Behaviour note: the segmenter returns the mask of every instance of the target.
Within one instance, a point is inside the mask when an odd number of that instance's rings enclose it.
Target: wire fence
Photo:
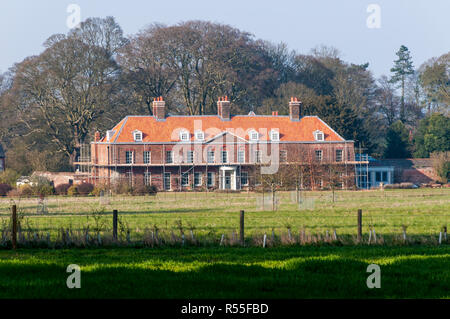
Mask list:
[[[305,192],[292,191],[269,193],[159,193],[154,196],[139,196],[65,197],[0,199],[0,248],[11,248],[13,232],[12,207],[16,206],[16,235],[18,247],[73,247],[126,245],[130,246],[191,245],[243,245],[239,240],[240,228],[239,211],[245,210],[245,245],[263,246],[317,244],[430,244],[434,245],[447,244],[447,224],[450,219],[449,192],[417,192],[413,194],[392,192],[379,193],[345,192]],[[425,208],[421,210],[410,209],[412,197]],[[362,208],[362,222],[358,223],[357,208]],[[118,211],[115,227],[113,210]],[[429,207],[424,204],[428,199],[430,203]]]

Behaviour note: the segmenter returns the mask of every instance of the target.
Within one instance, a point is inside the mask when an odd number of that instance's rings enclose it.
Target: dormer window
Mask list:
[[[249,133],[250,140],[253,141],[258,141],[259,137],[259,133],[255,130],[251,130]]]
[[[196,131],[195,134],[195,139],[198,141],[203,141],[204,139],[204,132],[202,131]]]
[[[143,135],[141,131],[137,130],[136,130],[134,131],[133,132],[133,137],[135,142],[142,142],[142,139]]]
[[[279,141],[279,131],[275,130],[271,130],[270,133],[270,137],[271,141]]]
[[[316,130],[314,133],[314,137],[316,141],[324,141],[324,133],[322,131]]]
[[[189,141],[189,132],[187,130],[184,130],[180,131],[180,141]]]

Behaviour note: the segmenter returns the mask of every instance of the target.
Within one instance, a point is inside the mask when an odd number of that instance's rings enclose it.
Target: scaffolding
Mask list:
[[[261,164],[255,159],[251,160],[252,156],[249,148],[248,159],[246,154],[244,163],[236,158],[230,162],[222,163],[220,153],[215,153],[215,163],[209,163],[207,154],[205,159],[197,160],[197,151],[193,157],[192,162],[181,160],[172,153],[171,161],[167,161],[167,148],[165,144],[158,145],[156,156],[152,156],[154,151],[154,146],[144,143],[140,146],[143,152],[151,152],[148,160],[136,159],[136,148],[130,146],[129,151],[133,153],[131,163],[125,159],[121,161],[118,147],[124,146],[114,143],[106,144],[107,161],[103,164],[99,164],[97,160],[99,150],[89,144],[80,144],[78,161],[75,162],[77,173],[85,177],[84,180],[94,184],[98,182],[110,186],[122,180],[128,181],[131,187],[135,186],[137,174],[143,175],[143,184],[161,184],[162,190],[180,191],[199,188],[208,190],[212,188],[223,188],[220,171],[220,166],[235,166],[235,190],[257,187],[262,184],[257,169]],[[320,164],[336,164],[342,167],[341,177],[343,190],[351,187],[354,182],[359,189],[370,189],[368,177],[369,156],[362,153],[363,149],[360,145],[354,148],[355,157],[353,158],[352,149],[347,142],[343,142],[344,145],[340,161],[335,162],[334,155],[337,149],[334,145],[327,148]],[[298,162],[287,161],[279,164],[286,165],[296,165],[308,167],[308,161]],[[308,181],[304,183],[303,173],[300,173],[300,189],[308,188]],[[201,185],[195,185],[195,172],[201,172]],[[184,174],[189,174],[190,180],[187,185],[183,185],[182,180]],[[241,185],[242,172],[247,172],[246,176],[247,185]],[[211,176],[212,184],[208,184],[208,171],[215,174]],[[314,157],[314,148],[308,151],[313,153],[308,155]],[[316,181],[315,181],[309,187],[316,188]],[[354,166],[355,174],[354,179],[351,175]],[[326,179],[322,173],[314,171],[319,174]],[[206,151],[202,147],[202,154]],[[179,174],[176,178],[172,174]],[[123,153],[128,151],[124,148]],[[96,153],[91,155],[91,151]]]

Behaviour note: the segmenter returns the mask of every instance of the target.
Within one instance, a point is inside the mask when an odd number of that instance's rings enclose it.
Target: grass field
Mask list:
[[[308,205],[299,207],[293,202],[294,194],[287,192],[277,193],[279,206],[276,212],[261,209],[260,202],[261,194],[189,193],[161,193],[153,197],[116,196],[106,200],[92,197],[51,197],[46,200],[48,215],[37,214],[37,199],[14,199],[22,218],[22,226],[29,234],[50,235],[51,239],[57,240],[59,228],[69,228],[75,232],[80,232],[88,227],[92,231],[97,229],[105,239],[111,232],[113,209],[117,209],[123,224],[130,230],[131,239],[137,241],[143,238],[156,224],[162,234],[174,233],[179,237],[180,231],[177,222],[181,220],[186,234],[192,229],[196,239],[212,239],[208,244],[163,246],[152,248],[102,248],[92,244],[90,248],[30,249],[20,248],[15,252],[8,249],[4,243],[7,233],[12,200],[0,198],[0,219],[3,243],[0,247],[0,298],[450,298],[450,247],[447,240],[438,245],[438,235],[444,225],[448,225],[450,214],[450,189],[418,189],[410,190],[362,191],[357,192],[345,191],[337,192],[334,203],[330,192],[304,192],[301,197]],[[266,233],[270,236],[273,228],[276,236],[285,236],[289,226],[293,237],[298,238],[302,228],[318,237],[335,230],[339,237],[354,238],[357,232],[356,209],[363,209],[363,227],[364,241],[359,244],[339,245],[330,243],[278,245],[261,248],[261,242],[254,242]],[[218,244],[222,234],[229,238],[232,232],[239,232],[239,210],[245,210],[245,231],[248,247],[222,247]],[[66,284],[66,267],[70,264],[77,264],[81,267],[82,289],[67,289]],[[368,289],[366,285],[367,266],[373,263],[381,266],[381,289]],[[369,245],[367,239],[370,226],[376,230],[378,238],[398,239]],[[406,226],[409,246],[401,240],[402,230]]]
[[[256,203],[262,195],[253,193],[230,194],[220,193],[160,193],[156,197],[148,196],[135,197],[131,196],[120,196],[108,198],[109,203],[94,197],[71,198],[67,197],[50,197],[46,201],[49,213],[45,215],[36,214],[37,208],[37,199],[25,199],[15,200],[20,213],[26,217],[22,224],[32,232],[49,233],[52,238],[56,237],[58,230],[62,227],[80,231],[88,226],[92,229],[100,227],[102,234],[111,232],[112,222],[111,211],[116,208],[124,225],[130,230],[132,239],[142,238],[146,230],[152,229],[156,225],[161,233],[173,231],[179,235],[177,221],[181,221],[187,234],[192,227],[197,238],[208,235],[220,238],[223,233],[227,238],[239,230],[239,210],[245,210],[246,235],[254,235],[271,234],[273,228],[276,235],[285,234],[289,226],[293,234],[298,234],[301,228],[311,234],[323,234],[336,230],[337,236],[355,236],[357,232],[357,209],[363,209],[363,233],[367,236],[370,227],[374,228],[378,236],[401,236],[405,226],[409,238],[425,238],[437,241],[438,234],[450,219],[450,189],[418,189],[408,190],[362,191],[358,192],[346,191],[337,192],[334,203],[330,192],[304,192],[301,197],[310,204],[301,210],[293,201],[295,195],[288,192],[277,193],[280,208],[275,212],[263,210]],[[11,201],[7,199],[0,199],[0,223],[5,226],[9,218]]]
[[[210,248],[132,249],[128,248],[116,249],[27,250],[11,251],[0,251],[0,298],[233,298],[450,298],[450,246],[432,247],[384,247],[374,246],[316,247],[306,246],[302,247],[254,248]],[[68,289],[66,285],[66,267],[70,264],[78,264],[81,268],[81,289]],[[372,263],[379,264],[381,271],[381,288],[367,289],[366,280],[370,273],[366,272],[367,266]]]

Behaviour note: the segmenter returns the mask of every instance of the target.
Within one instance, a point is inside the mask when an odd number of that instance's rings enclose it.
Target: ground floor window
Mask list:
[[[171,173],[164,173],[164,189],[166,190],[170,190],[171,188]]]
[[[146,171],[145,173],[144,171],[144,185],[148,186],[151,185],[151,172]]]
[[[129,186],[133,186],[133,173],[131,171],[127,171],[129,172],[126,172],[126,178]]]
[[[187,173],[182,173],[181,178],[181,185],[184,186],[188,186],[189,184],[189,174]]]
[[[207,175],[207,186],[213,186],[214,184],[214,173],[212,172],[208,172]]]
[[[199,172],[195,172],[194,175],[194,186],[201,186],[202,184],[202,174]]]
[[[248,185],[248,172],[241,172],[241,185],[244,186]]]

